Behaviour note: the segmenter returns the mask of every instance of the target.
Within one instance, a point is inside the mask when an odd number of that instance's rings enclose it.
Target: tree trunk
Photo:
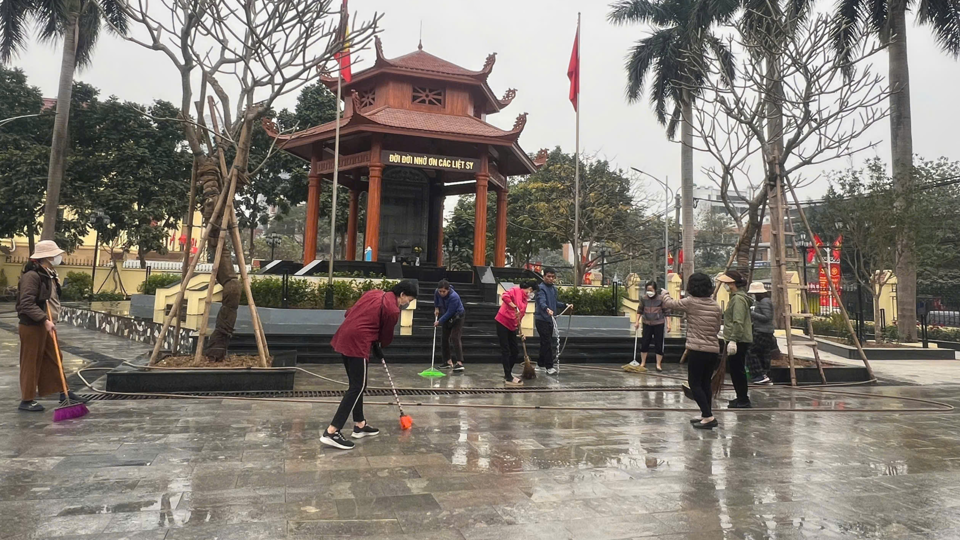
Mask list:
[[[901,210],[910,205],[914,184],[912,157],[912,136],[905,13],[907,0],[891,0],[889,18],[891,35],[889,45],[889,81],[892,92],[890,96],[890,112],[892,168],[894,188],[897,194],[896,204]],[[916,260],[914,248],[914,231],[909,219],[904,221],[904,226],[897,243],[899,254],[895,270],[897,278],[897,324],[901,340],[905,342],[917,341],[916,292]]]
[[[29,251],[28,256],[33,254],[35,250],[35,242],[36,244],[35,234],[32,228],[28,230],[28,249]]]
[[[768,88],[765,94],[765,111],[768,119],[767,128],[767,137],[769,149],[774,156],[766,156],[768,160],[774,158],[773,162],[768,161],[768,167],[776,167],[776,170],[768,170],[768,179],[774,181],[780,175],[781,188],[786,181],[782,176],[782,164],[784,148],[783,133],[783,92],[781,75],[776,58],[768,57],[766,61]],[[784,294],[776,262],[779,258],[780,246],[783,237],[771,235],[770,247],[771,253],[771,296],[774,306],[774,313],[780,313],[785,299],[789,296]],[[781,203],[781,199],[785,194],[779,189],[771,191],[768,198],[769,212],[772,226],[774,217],[780,214],[771,210]],[[775,324],[777,328],[783,328],[783,322],[780,317],[775,317]],[[782,232],[785,224],[781,222],[775,225],[777,229]]]
[[[138,259],[140,264],[140,268],[142,269],[146,269],[147,265],[146,264],[146,256],[145,252],[141,249],[139,249],[138,252]]]
[[[249,256],[248,260],[252,263],[254,259],[254,248],[255,240],[256,226],[254,225],[250,227],[249,250]]]
[[[72,94],[72,87],[76,63],[76,51],[79,29],[79,13],[73,12],[68,15],[64,30],[64,37],[55,121],[48,170],[48,178],[44,216],[41,240],[55,240],[60,191],[65,167],[65,155],[68,142],[68,124]]]
[[[692,120],[693,108],[692,97],[685,91],[686,99],[682,106],[681,141],[681,200],[682,222],[682,248],[684,259],[681,269],[684,285],[695,270],[695,253],[694,249],[695,231],[695,224],[693,204],[693,139]]]

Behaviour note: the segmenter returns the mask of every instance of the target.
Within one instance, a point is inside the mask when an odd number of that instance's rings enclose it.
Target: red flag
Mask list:
[[[569,98],[575,110],[578,111],[578,104],[580,87],[579,36],[579,21],[577,31],[570,60],[568,65],[567,76],[570,81]]]
[[[348,83],[352,81],[352,76],[350,54],[350,44],[348,39],[349,33],[349,14],[347,6],[347,0],[343,0],[341,12],[341,18],[339,34],[340,39],[343,43],[343,49],[335,54],[335,58],[339,64],[340,68],[340,73],[344,81]]]
[[[681,248],[678,252],[678,263],[682,265],[684,261],[684,254],[682,249]]]

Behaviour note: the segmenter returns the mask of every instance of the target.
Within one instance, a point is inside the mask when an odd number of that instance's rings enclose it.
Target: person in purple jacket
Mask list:
[[[436,320],[434,326],[442,326],[442,358],[446,360],[445,367],[460,372],[464,371],[462,341],[462,335],[465,319],[465,310],[459,295],[447,280],[441,280],[434,295],[435,315]]]

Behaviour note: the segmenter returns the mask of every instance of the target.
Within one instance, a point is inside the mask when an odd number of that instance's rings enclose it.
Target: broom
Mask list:
[[[720,362],[713,376],[711,383],[711,392],[714,397],[718,396],[722,388],[726,374],[727,356],[726,346],[724,345],[721,352]]]
[[[404,414],[395,385],[384,358],[382,351],[379,351],[382,364],[385,370],[395,398],[400,414],[400,419],[399,417],[400,425],[402,430],[407,430],[411,428],[413,422],[411,417]],[[379,345],[375,345],[378,350],[380,349]]]
[[[436,322],[439,320],[435,318],[435,324],[433,334],[433,339],[431,361],[431,368],[419,373],[420,377],[431,378],[440,378],[445,376],[445,374],[435,369],[435,363],[436,341],[437,329]]]
[[[54,411],[53,421],[58,422],[71,419],[80,418],[88,414],[89,410],[85,404],[81,403],[72,403],[70,398],[69,391],[64,374],[62,356],[59,348],[56,329],[52,333],[57,362],[65,399]],[[46,308],[48,320],[53,320],[49,305]]]
[[[525,337],[522,333],[522,331],[518,320],[518,329],[517,331],[520,337],[524,352],[524,365],[522,373],[522,378],[528,380],[536,378],[536,371],[527,352],[525,341]],[[518,317],[519,320],[519,309],[515,307]]]

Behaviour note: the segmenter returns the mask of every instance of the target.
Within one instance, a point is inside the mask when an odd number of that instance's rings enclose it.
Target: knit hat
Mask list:
[[[52,258],[58,255],[65,253],[56,243],[55,241],[49,240],[43,240],[36,244],[34,253],[30,257],[30,259],[37,260]]]

